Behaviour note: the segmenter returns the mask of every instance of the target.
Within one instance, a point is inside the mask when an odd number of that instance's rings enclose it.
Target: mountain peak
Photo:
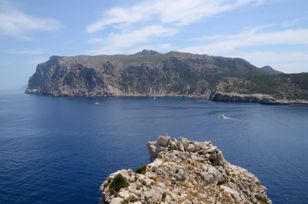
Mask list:
[[[156,56],[162,54],[154,50],[143,49],[142,51],[136,53],[136,55],[147,56]]]
[[[265,66],[261,68],[261,69],[268,74],[272,75],[277,74],[282,74],[283,72],[276,70],[270,66],[268,65]]]

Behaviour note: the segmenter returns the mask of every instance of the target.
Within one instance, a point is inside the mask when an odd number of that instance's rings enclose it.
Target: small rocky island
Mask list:
[[[160,136],[157,141],[148,142],[148,147],[152,162],[136,170],[126,169],[120,170],[111,174],[102,184],[100,188],[102,195],[100,203],[119,204],[130,203],[141,204],[172,203],[195,204],[219,204],[232,203],[237,204],[244,203],[263,204],[272,203],[266,194],[267,190],[254,175],[245,169],[231,164],[225,160],[221,151],[209,141],[201,142],[191,141],[182,137],[177,139],[173,139],[168,136]]]
[[[160,53],[152,50],[144,50],[138,53],[127,55],[105,55],[89,56],[85,55],[68,57],[62,56],[53,56],[47,61],[38,65],[35,73],[30,77],[26,91],[29,94],[33,94],[59,96],[84,96],[88,97],[97,96],[165,96],[196,97],[210,100],[228,102],[253,102],[270,104],[308,103],[308,73],[292,74],[286,74],[275,70],[268,66],[259,68],[240,58],[232,58],[203,55],[179,52]]]

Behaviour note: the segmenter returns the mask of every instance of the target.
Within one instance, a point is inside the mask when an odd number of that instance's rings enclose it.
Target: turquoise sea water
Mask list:
[[[135,168],[149,161],[146,145],[147,140],[155,140],[159,134],[168,134],[174,137],[185,136],[191,139],[200,141],[211,140],[223,151],[225,158],[232,163],[246,168],[257,176],[268,189],[268,194],[274,203],[308,203],[308,106],[299,105],[273,106],[254,104],[217,103],[199,99],[171,98],[159,98],[143,97],[127,98],[123,97],[107,98],[74,98],[39,96],[20,94],[0,94],[0,203],[20,204],[25,203],[39,204],[48,203],[58,204],[63,203],[83,204],[88,203],[97,203],[99,198],[99,187],[102,181],[112,172],[122,168]]]

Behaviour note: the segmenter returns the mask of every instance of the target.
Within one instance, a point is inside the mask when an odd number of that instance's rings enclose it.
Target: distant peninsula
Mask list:
[[[152,162],[135,170],[129,169],[125,169],[119,170],[111,174],[102,184],[100,188],[102,194],[100,203],[118,204],[129,203],[141,204],[144,203],[154,204],[158,203],[167,204],[171,203],[196,204],[214,203],[227,204],[236,204],[240,203],[253,204],[271,204],[272,202],[267,195],[267,188],[261,184],[259,179],[245,169],[231,164],[225,160],[221,151],[209,141],[201,142],[191,141],[183,137],[177,139],[166,136],[160,136],[157,141],[152,141],[148,143],[148,148],[151,156]]]
[[[253,102],[271,104],[308,103],[308,73],[290,74],[286,74],[273,69],[269,66],[259,68],[240,58],[232,58],[203,55],[179,52],[160,53],[152,50],[145,50],[131,55],[104,55],[90,56],[84,55],[68,57],[60,56],[53,56],[47,61],[37,65],[36,71],[30,78],[26,89],[26,93],[33,94],[59,96],[84,96],[88,97],[97,96],[173,96],[194,97],[203,98],[216,101],[237,102]]]

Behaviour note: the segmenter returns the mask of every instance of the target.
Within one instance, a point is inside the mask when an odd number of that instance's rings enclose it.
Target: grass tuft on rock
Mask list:
[[[120,190],[121,188],[125,188],[129,186],[129,184],[126,178],[121,175],[122,174],[117,174],[113,179],[109,187],[111,193],[113,194],[117,194]]]
[[[141,166],[135,170],[136,173],[141,174],[145,174],[146,173],[146,169],[147,167],[148,166],[145,165]]]

